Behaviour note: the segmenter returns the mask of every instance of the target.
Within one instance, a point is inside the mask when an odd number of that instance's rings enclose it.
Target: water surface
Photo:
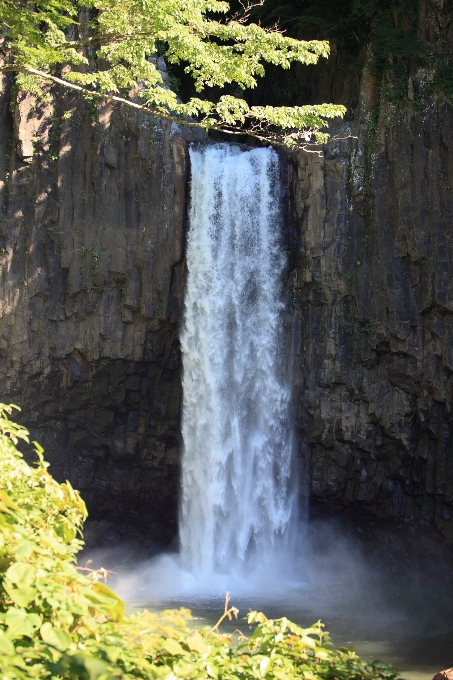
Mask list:
[[[453,666],[453,586],[431,583],[411,584],[399,581],[391,583],[371,583],[368,591],[355,592],[355,583],[346,583],[325,585],[322,590],[306,587],[293,589],[278,601],[254,597],[243,598],[232,595],[232,604],[240,609],[238,621],[221,623],[222,632],[233,632],[237,627],[247,635],[247,623],[241,619],[249,609],[257,609],[264,612],[269,618],[287,617],[298,624],[307,627],[319,619],[323,621],[335,644],[353,647],[360,656],[369,661],[378,660],[392,664],[398,668],[402,677],[407,680],[430,680],[438,671]],[[222,597],[199,597],[170,599],[156,603],[136,602],[134,608],[146,608],[154,610],[170,607],[187,607],[191,609],[196,625],[215,625],[223,612],[224,602]]]

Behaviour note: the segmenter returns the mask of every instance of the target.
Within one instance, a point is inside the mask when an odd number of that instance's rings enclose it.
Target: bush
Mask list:
[[[57,678],[91,680],[154,678],[170,680],[212,678],[221,680],[263,678],[287,679],[303,677],[309,680],[392,680],[397,677],[397,670],[378,662],[367,664],[353,652],[332,645],[320,622],[305,630],[285,619],[269,620],[262,613],[250,612],[247,618],[254,629],[249,639],[242,636],[234,644],[231,636],[218,633],[218,626],[196,630],[190,627],[191,614],[187,609],[169,610],[157,614],[146,612],[125,618],[123,601],[105,584],[95,579],[100,572],[93,572],[94,579],[78,572],[74,557],[83,544],[79,537],[87,514],[84,502],[69,483],[58,484],[48,472],[41,447],[35,442],[37,465],[30,468],[17,449],[18,440],[29,441],[27,430],[9,420],[13,407],[0,405],[0,676],[2,680],[33,678]],[[238,613],[226,607],[223,618]]]

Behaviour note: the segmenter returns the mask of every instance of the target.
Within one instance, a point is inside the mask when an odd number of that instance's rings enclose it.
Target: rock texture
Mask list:
[[[443,96],[432,97],[430,103],[417,111],[410,98],[398,109],[377,92],[369,57],[363,69],[359,103],[354,119],[336,130],[325,154],[298,152],[292,156],[291,182],[294,266],[290,279],[295,344],[294,373],[301,458],[309,459],[312,496],[340,507],[351,507],[411,524],[433,524],[453,542],[453,423],[452,419],[453,359],[453,245],[451,228],[453,213],[453,108]]]
[[[99,521],[136,522],[156,540],[167,544],[175,534],[179,478],[181,365],[178,338],[184,283],[184,234],[190,131],[107,105],[97,107],[55,90],[47,103],[11,93],[10,84],[2,75],[0,105],[0,273],[0,392],[2,400],[17,402],[22,408],[21,419],[43,445],[57,479],[69,478],[87,500],[91,516]],[[256,94],[277,105],[340,100],[348,105],[348,121],[333,131],[333,139],[323,153],[300,150],[284,158],[289,208],[288,351],[293,374],[295,412],[301,465],[309,472],[311,496],[340,516],[344,511],[408,525],[413,533],[423,523],[425,533],[435,527],[453,542],[453,417],[453,108],[446,98],[435,94],[422,107],[416,96],[431,73],[421,70],[411,76],[403,105],[392,104],[375,83],[372,49],[360,55],[360,70],[334,51],[327,67],[291,69],[286,79],[270,74]],[[452,38],[436,13],[422,2],[421,29],[435,45]]]
[[[453,678],[453,668],[449,668],[438,673],[434,676],[432,680],[452,680]]]
[[[96,107],[59,91],[50,91],[48,102],[39,102],[20,94],[11,101],[7,82],[3,82],[1,106],[0,175],[1,206],[0,243],[1,298],[0,303],[0,400],[21,405],[20,419],[30,428],[32,436],[44,446],[53,474],[60,479],[68,478],[83,494],[93,518],[139,522],[157,539],[165,542],[174,535],[177,508],[180,429],[180,360],[178,329],[182,297],[184,228],[187,176],[187,142],[194,137],[174,124],[161,123],[141,114],[105,105]]]

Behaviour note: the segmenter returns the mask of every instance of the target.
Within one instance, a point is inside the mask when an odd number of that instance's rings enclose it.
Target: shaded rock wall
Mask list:
[[[452,419],[453,359],[453,109],[443,96],[434,97],[419,111],[409,98],[403,108],[391,104],[377,91],[369,52],[362,74],[359,105],[354,118],[334,131],[334,137],[324,154],[298,152],[292,156],[291,191],[295,267],[290,277],[294,332],[296,339],[294,378],[301,457],[310,461],[312,494],[319,500],[329,501],[333,507],[348,507],[411,523],[434,524],[453,542],[453,423]]]
[[[0,182],[1,201],[0,244],[1,299],[0,304],[0,391],[2,401],[14,402],[22,407],[20,418],[44,447],[54,475],[60,479],[68,478],[86,499],[92,518],[140,522],[157,539],[164,542],[174,536],[177,505],[180,428],[180,359],[178,332],[182,293],[184,228],[187,175],[187,143],[191,133],[135,112],[90,104],[58,91],[50,91],[48,103],[35,103],[29,96],[12,95],[4,79],[1,99]]]
[[[5,78],[1,86],[0,125],[0,394],[3,401],[14,401],[22,407],[21,419],[44,446],[54,475],[69,479],[85,496],[93,519],[136,523],[156,540],[167,544],[175,534],[179,478],[181,365],[178,338],[184,280],[183,253],[189,131],[109,106],[91,107],[88,103],[52,90],[47,105],[20,96],[10,112],[10,85]],[[270,69],[251,103],[298,104],[331,100],[348,104],[348,121],[333,130],[334,138],[322,155],[303,150],[287,156],[281,168],[288,169],[290,266],[287,314],[301,467],[309,470],[310,495],[341,514],[348,509],[411,524],[434,525],[453,541],[453,342],[453,249],[451,224],[453,204],[453,115],[451,105],[440,94],[420,108],[414,97],[430,74],[422,70],[412,74],[403,107],[389,103],[376,83],[372,52],[369,48],[354,65],[334,50],[327,66],[291,69],[285,77]],[[432,11],[423,2],[419,28],[428,41],[451,40]]]

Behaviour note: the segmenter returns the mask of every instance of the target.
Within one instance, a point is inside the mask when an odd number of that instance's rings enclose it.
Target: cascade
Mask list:
[[[248,149],[233,144],[195,145],[190,150],[192,179],[187,252],[188,275],[181,340],[183,356],[183,432],[182,491],[180,518],[181,565],[199,578],[216,574],[247,573],[254,565],[263,563],[287,547],[295,517],[295,499],[291,461],[292,437],[289,414],[290,388],[286,374],[283,347],[283,276],[286,264],[282,231],[278,156],[274,150],[262,148]]]

